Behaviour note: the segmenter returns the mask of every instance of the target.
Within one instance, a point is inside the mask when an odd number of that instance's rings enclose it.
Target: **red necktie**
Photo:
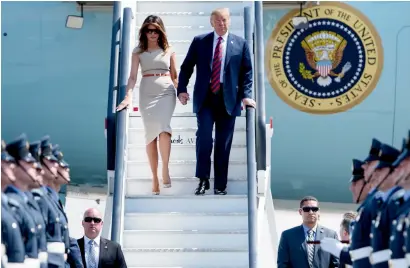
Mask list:
[[[219,37],[218,40],[215,50],[213,58],[212,70],[211,77],[211,91],[216,94],[220,89],[220,75],[221,71],[222,51],[222,37]]]

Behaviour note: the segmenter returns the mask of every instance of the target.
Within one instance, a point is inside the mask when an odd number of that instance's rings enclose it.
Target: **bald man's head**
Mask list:
[[[103,225],[102,216],[100,212],[95,208],[89,208],[84,212],[82,224],[84,229],[84,235],[88,237],[90,239],[95,239],[100,233]]]

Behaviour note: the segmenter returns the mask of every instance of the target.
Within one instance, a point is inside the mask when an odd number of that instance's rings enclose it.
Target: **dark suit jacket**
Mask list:
[[[99,260],[98,268],[127,268],[124,256],[120,245],[115,242],[101,237],[100,247]],[[84,268],[87,268],[86,264],[84,246],[84,237],[78,239],[78,244],[80,248],[82,260],[83,262]]]
[[[286,230],[282,233],[278,249],[277,268],[309,268],[307,250],[306,238],[303,227],[302,225]],[[313,268],[328,268],[338,267],[338,259],[329,253],[321,250],[320,245],[316,243],[315,248],[314,263]],[[316,240],[320,240],[326,237],[330,237],[338,239],[338,236],[336,232],[322,226],[318,225],[316,233]]]
[[[224,70],[223,92],[226,109],[228,113],[233,116],[239,116],[241,112],[241,100],[244,98],[252,98],[252,87],[253,75],[251,58],[249,48],[245,39],[230,33],[229,32],[227,40]],[[213,58],[213,48],[214,32],[209,33],[197,36],[193,39],[187,54],[181,66],[178,82],[177,94],[187,93],[187,85],[196,65],[196,78],[193,96],[193,112],[198,113],[205,101],[210,88],[210,84],[212,67],[211,63]]]

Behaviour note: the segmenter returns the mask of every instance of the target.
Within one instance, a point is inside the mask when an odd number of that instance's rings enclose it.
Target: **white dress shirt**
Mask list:
[[[96,260],[95,261],[95,262],[97,266],[95,267],[98,267],[99,262],[100,244],[101,240],[99,234],[94,240],[93,248]],[[89,242],[91,239],[84,235],[84,249],[86,264],[87,267],[90,267],[88,263],[89,247]]]
[[[228,36],[228,32],[226,32],[222,37],[221,43],[222,41],[222,57],[221,64],[220,79],[220,83],[223,83],[224,71],[224,67],[226,55],[227,40]],[[211,67],[213,63],[213,59],[215,51],[216,46],[218,42],[219,35],[215,32],[214,33],[213,50],[212,54]]]

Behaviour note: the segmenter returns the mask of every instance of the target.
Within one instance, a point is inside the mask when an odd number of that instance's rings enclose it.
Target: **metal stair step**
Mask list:
[[[191,116],[178,116],[172,117],[171,122],[171,126],[173,129],[180,128],[197,128],[197,122],[196,115],[194,114],[189,115]],[[138,114],[130,113],[129,124],[129,129],[139,129],[143,130],[143,125],[141,117]],[[246,129],[246,117],[244,116],[240,116],[236,118],[235,127],[235,129]]]
[[[164,23],[165,27],[170,26],[182,25],[199,26],[209,27],[210,21],[209,14],[208,16],[204,16],[197,13],[185,14],[180,14],[170,13],[169,15],[167,14],[160,15],[160,16]],[[244,25],[244,20],[243,16],[239,16],[234,14],[230,16],[231,24],[234,25]],[[141,15],[136,17],[136,25],[142,25],[147,15],[142,17]],[[209,9],[208,12],[209,12],[213,9]],[[171,39],[175,38],[170,37]],[[206,33],[206,31],[203,32]],[[184,50],[187,51],[189,50]]]
[[[178,160],[176,161],[185,160],[190,160],[196,158],[196,144],[184,144],[191,140],[179,136],[172,139],[173,140],[170,157],[170,161]],[[146,148],[145,144],[128,144],[128,150],[127,161],[135,161],[139,160],[146,155]],[[247,161],[247,151],[245,145],[236,144],[232,144],[230,156],[230,160],[235,161]],[[211,159],[213,159],[214,149],[212,152]]]
[[[214,268],[224,266],[228,268],[236,268],[245,264],[248,263],[248,250],[232,250],[213,248],[137,248],[139,249],[131,248],[123,248],[124,255],[129,266],[145,266],[149,265],[164,266],[191,266],[199,264],[209,268]]]
[[[173,145],[182,144],[196,144],[196,134],[197,128],[180,128],[176,127],[172,129],[172,136],[171,141]],[[128,130],[128,144],[145,145],[145,140],[144,136],[145,134],[143,129],[138,129],[132,128]],[[232,143],[234,145],[241,145],[244,147],[246,143],[246,128],[236,128],[234,132]],[[213,137],[215,137],[215,131],[213,131]],[[192,158],[195,159],[195,157]]]
[[[205,231],[197,230],[125,230],[123,238],[123,248],[155,248],[159,247],[164,248],[210,248],[216,245],[222,249],[248,249],[248,230],[234,230],[230,231],[226,230],[203,230]]]
[[[156,213],[126,213],[125,216],[126,220],[124,222],[124,230],[162,230],[166,229],[183,230],[200,230],[204,231],[209,230],[225,230],[248,229],[248,221],[247,212],[241,213],[234,213],[230,212],[224,213],[201,213],[195,212],[191,213],[175,212],[168,212],[162,213],[158,212]]]
[[[187,160],[175,161],[169,161],[169,172],[171,177],[189,177],[195,175],[196,167],[196,160]],[[127,161],[127,177],[143,178],[152,176],[150,167],[147,160],[143,161]],[[243,177],[247,172],[247,165],[246,161],[229,161],[228,170],[228,177]],[[211,178],[214,178],[213,160],[211,166]],[[159,162],[158,170],[161,171],[162,166],[162,162]]]
[[[172,178],[172,188],[161,188],[161,195],[167,195],[171,196],[178,195],[186,195],[193,194],[195,189],[198,185],[198,178]],[[141,195],[147,195],[151,194],[152,179],[147,177],[148,178],[126,178],[126,196],[129,197]],[[228,180],[227,191],[231,194],[247,194],[247,180],[243,178],[241,179],[232,179]],[[213,195],[214,184],[214,180],[212,178],[210,181],[210,190],[205,194]],[[160,179],[160,185],[163,183]]]
[[[233,195],[229,194],[224,196],[218,195],[211,195],[197,196],[193,195],[168,196],[158,195],[157,196],[151,195],[152,196],[145,195],[125,198],[125,213],[140,212],[164,212],[207,213],[228,213],[232,212],[241,213],[247,213],[247,195]]]

